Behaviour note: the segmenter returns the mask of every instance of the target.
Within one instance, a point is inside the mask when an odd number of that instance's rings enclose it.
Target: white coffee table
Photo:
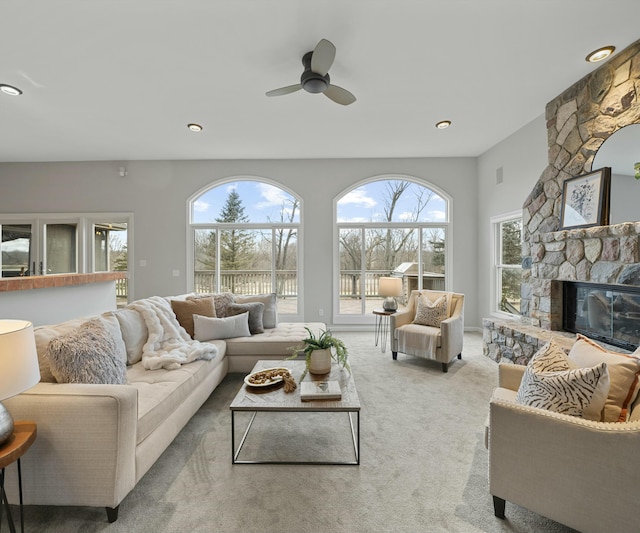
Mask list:
[[[334,364],[330,375],[320,376],[307,375],[304,380],[336,380],[341,384],[342,400],[300,401],[300,385],[294,392],[285,393],[282,385],[272,386],[269,390],[253,389],[243,384],[230,406],[231,412],[232,464],[311,464],[360,465],[360,404],[352,374]],[[312,413],[310,412],[347,413],[353,446],[353,459],[341,461],[289,460],[279,460],[241,459],[240,454],[251,429],[256,416],[260,412]],[[304,361],[298,360],[274,361],[270,360],[259,360],[251,372],[276,367],[283,367],[289,369],[297,384],[304,368]],[[242,411],[253,413],[236,449],[235,429],[236,413]]]

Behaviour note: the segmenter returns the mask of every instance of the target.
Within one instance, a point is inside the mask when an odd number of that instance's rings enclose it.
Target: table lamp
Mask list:
[[[402,295],[402,279],[395,277],[380,277],[379,282],[379,294],[385,297],[383,304],[383,309],[386,311],[397,311],[397,304],[395,297]]]
[[[0,319],[0,446],[13,434],[14,425],[12,417],[1,401],[19,394],[32,387],[40,381],[40,374],[33,327],[29,321]]]

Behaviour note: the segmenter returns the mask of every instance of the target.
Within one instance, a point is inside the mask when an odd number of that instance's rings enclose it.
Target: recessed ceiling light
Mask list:
[[[452,124],[450,120],[442,120],[444,121],[440,121],[435,124],[435,127],[439,129],[444,129],[448,128]]]
[[[5,84],[0,84],[0,91],[8,95],[15,96],[21,95],[22,93],[23,92],[19,89],[13,86]]]
[[[191,123],[187,125],[188,129],[194,132],[199,132],[203,130],[203,127],[199,124],[195,123]]]
[[[605,59],[611,55],[615,50],[615,46],[607,46],[598,49],[588,54],[585,60],[592,63],[601,61]]]

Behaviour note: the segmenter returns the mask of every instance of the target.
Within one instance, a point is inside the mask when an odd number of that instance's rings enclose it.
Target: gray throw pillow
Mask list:
[[[233,316],[248,312],[249,314],[248,322],[250,331],[252,335],[264,332],[263,320],[264,304],[260,302],[239,303],[230,303],[227,307],[227,316]]]
[[[247,295],[235,297],[235,302],[240,304],[254,302],[261,302],[264,304],[263,325],[265,329],[269,329],[277,327],[278,322],[277,307],[277,300],[275,292],[269,294]]]
[[[46,351],[46,357],[49,359],[52,373],[58,383],[122,384],[126,384],[126,361],[116,353],[116,341],[100,319],[93,319],[79,326],[75,331],[68,334],[59,336],[51,340]]]

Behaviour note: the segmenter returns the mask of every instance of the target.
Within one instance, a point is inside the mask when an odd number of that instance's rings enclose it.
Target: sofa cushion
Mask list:
[[[50,341],[46,351],[46,356],[50,362],[52,375],[60,383],[126,384],[126,358],[116,352],[116,343],[112,334],[101,318],[95,318],[83,324],[73,332],[58,336]]]
[[[238,337],[251,337],[248,320],[249,313],[245,312],[238,315],[221,318],[204,317],[196,314],[193,318],[194,320],[195,339],[199,341],[204,341],[228,339]]]
[[[113,312],[119,323],[121,332],[123,339],[127,356],[127,364],[132,365],[142,360],[143,348],[149,337],[148,329],[142,316],[137,310],[129,308],[124,308]]]
[[[147,370],[139,363],[127,368],[127,383],[138,390],[138,418],[136,444],[140,443],[164,422],[175,409],[179,407],[192,392],[195,387],[202,382],[211,371],[223,362],[225,346],[224,341],[213,341],[218,348],[219,357],[209,360],[196,360],[175,370],[160,369],[151,371]]]
[[[426,326],[430,326],[439,328],[442,321],[448,318],[447,309],[448,311],[447,296],[443,295],[432,301],[427,294],[420,294],[417,299],[416,306],[416,312],[413,323]]]
[[[227,348],[226,352],[228,356],[245,355],[250,355],[281,356],[285,358],[293,354],[296,349],[301,347],[302,340],[309,336],[305,328],[307,327],[313,331],[315,335],[319,335],[321,330],[326,329],[326,326],[322,323],[292,323],[284,322],[279,324],[276,328],[265,329],[264,333],[259,334],[248,337],[236,338],[230,338],[226,340]]]
[[[235,301],[235,297],[233,293],[229,292],[222,292],[220,293],[215,293],[197,294],[188,296],[186,300],[190,300],[213,297],[214,302],[215,314],[214,316],[218,318],[223,318],[227,316],[227,306],[231,303]]]
[[[179,323],[186,331],[193,340],[194,337],[194,322],[193,315],[198,315],[208,317],[216,317],[214,305],[214,301],[212,297],[181,300],[171,300],[171,306]]]
[[[75,332],[80,326],[90,319],[86,317],[64,321],[60,324],[39,326],[34,328],[34,334],[41,378],[40,382],[57,382],[51,371],[50,361],[46,356],[46,351],[50,341],[59,336]],[[101,318],[106,326],[112,334],[114,338],[116,352],[119,357],[125,357],[126,346],[121,336],[117,331],[119,328],[114,318],[114,312],[104,313]]]
[[[262,302],[248,302],[243,304],[231,303],[227,306],[227,312],[228,316],[235,316],[247,312],[248,314],[248,324],[251,335],[265,332],[264,331],[263,321],[264,305]]]
[[[277,300],[275,292],[270,294],[248,295],[240,295],[235,297],[235,302],[240,303],[259,302],[264,304],[263,325],[265,329],[275,328],[278,324],[277,305]]]
[[[588,338],[578,334],[577,339],[569,353],[569,359],[580,367],[591,366],[604,361],[607,365],[611,383],[605,406],[603,420],[607,422],[618,422],[627,421],[630,415],[630,407],[637,397],[640,386],[640,358],[625,354],[610,352]]]
[[[126,349],[122,335],[120,325],[114,311],[110,311],[102,314],[99,318],[112,336],[115,344],[115,354],[120,358],[126,362],[127,358]]]
[[[556,372],[560,373],[574,369],[579,368],[579,366],[569,359],[564,350],[552,340],[545,345],[533,356],[528,365],[534,372],[546,375],[550,373]],[[610,386],[610,378],[608,372],[598,378],[597,385],[590,400],[584,408],[581,416],[586,419],[597,421],[602,420],[603,412]],[[547,385],[551,386],[552,382],[547,380]],[[526,402],[520,402],[528,405],[530,404]],[[565,374],[559,374],[560,377]]]
[[[536,370],[534,366],[528,366],[523,376],[521,384],[516,396],[516,401],[521,404],[544,409],[573,416],[582,417],[585,410],[591,402],[597,390],[599,381],[607,376],[607,366],[605,362],[593,367],[588,367],[562,371],[545,372]]]

